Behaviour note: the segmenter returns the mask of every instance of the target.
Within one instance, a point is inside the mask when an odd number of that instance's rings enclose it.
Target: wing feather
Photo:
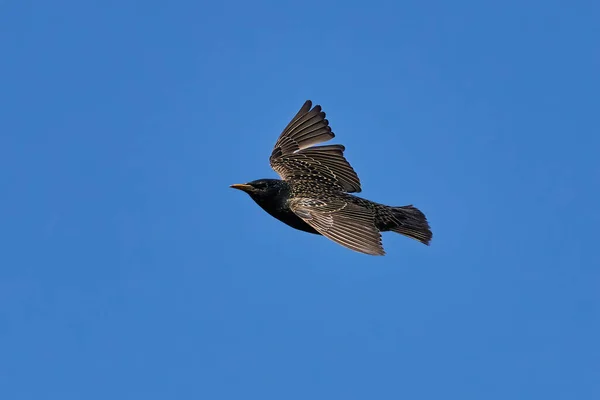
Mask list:
[[[381,235],[375,224],[373,211],[355,204],[347,202],[341,199],[323,199],[297,198],[290,201],[290,208],[301,218],[321,234],[339,244],[355,251],[371,255],[385,255],[381,240]]]
[[[361,192],[360,181],[356,173],[344,156],[344,145],[334,145],[314,146],[335,137],[319,104],[311,109],[313,103],[309,100],[305,102],[303,106],[282,132],[275,145],[270,158],[270,163],[273,169],[284,179],[307,179],[338,186],[340,190],[348,192]]]

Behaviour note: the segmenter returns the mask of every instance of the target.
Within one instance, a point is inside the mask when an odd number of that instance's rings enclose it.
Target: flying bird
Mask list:
[[[335,137],[320,105],[312,106],[312,102],[307,100],[279,137],[270,156],[270,165],[282,179],[261,179],[242,184],[235,184],[230,186],[245,192],[262,208],[272,216],[291,227],[303,231],[324,236],[352,250],[370,255],[385,255],[380,232],[393,231],[429,245],[432,235],[427,219],[421,211],[411,205],[393,207],[381,204],[352,195],[361,191],[361,183],[356,173],[344,156],[345,146],[338,144],[314,146],[320,143],[328,141]]]

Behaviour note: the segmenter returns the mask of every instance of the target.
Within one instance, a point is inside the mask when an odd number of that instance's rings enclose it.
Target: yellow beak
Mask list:
[[[247,192],[253,190],[253,186],[246,184],[232,184],[234,185],[230,185],[230,187],[236,189],[241,190]]]

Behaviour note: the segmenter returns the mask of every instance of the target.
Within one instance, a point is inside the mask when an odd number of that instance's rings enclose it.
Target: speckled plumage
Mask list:
[[[255,202],[271,215],[295,229],[322,235],[352,250],[371,255],[384,255],[380,231],[393,231],[415,239],[428,245],[433,235],[424,214],[414,206],[391,207],[352,195],[361,191],[360,181],[356,173],[344,156],[344,145],[315,145],[329,140],[335,137],[320,106],[311,107],[312,103],[308,100],[282,132],[275,145],[270,158],[270,164],[283,180],[263,179],[231,186],[248,193]]]

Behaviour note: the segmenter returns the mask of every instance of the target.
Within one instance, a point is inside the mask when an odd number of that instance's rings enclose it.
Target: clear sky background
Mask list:
[[[600,258],[598,250],[600,215],[600,4],[596,1],[371,1],[367,2],[203,1],[0,1],[0,399],[262,399],[600,399]],[[352,252],[324,238],[295,231],[267,215],[243,193],[228,188],[229,184],[275,176],[267,160],[278,134],[307,98],[321,104],[363,183],[362,196],[391,205],[415,204],[427,214],[435,235],[430,248],[391,232],[384,235],[386,257],[371,257]]]

